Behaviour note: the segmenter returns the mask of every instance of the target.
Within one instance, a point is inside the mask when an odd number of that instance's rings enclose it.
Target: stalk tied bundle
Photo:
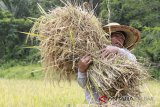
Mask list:
[[[74,6],[69,3],[68,3],[63,7],[58,7],[45,14],[39,18],[38,18],[33,27],[31,30],[31,34],[35,33],[42,36],[37,36],[37,39],[41,40],[40,41],[40,47],[42,62],[45,69],[46,77],[49,77],[54,73],[60,74],[60,78],[66,77],[69,79],[71,74],[73,73],[75,68],[76,68],[77,60],[81,57],[87,53],[91,53],[97,50],[101,49],[103,44],[110,44],[110,42],[106,37],[107,34],[103,31],[102,26],[98,19],[94,16],[93,11],[89,11],[89,10],[82,7],[76,6]]]
[[[92,90],[94,87],[98,93],[98,95],[102,96],[106,95],[109,99],[109,97],[120,98],[124,96],[128,96],[134,98],[140,98],[141,96],[140,85],[142,85],[144,79],[145,80],[148,76],[147,71],[142,67],[140,63],[136,62],[133,62],[129,60],[125,57],[120,55],[115,55],[115,56],[109,59],[107,59],[95,58],[94,61],[93,65],[89,68],[88,75],[88,82],[87,84],[88,90]]]

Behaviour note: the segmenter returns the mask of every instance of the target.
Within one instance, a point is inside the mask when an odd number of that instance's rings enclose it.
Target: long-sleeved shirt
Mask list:
[[[93,87],[92,92],[92,93],[89,92],[85,86],[86,86],[87,80],[87,74],[85,73],[81,73],[78,69],[78,75],[77,79],[78,83],[81,87],[85,89],[85,98],[88,103],[89,104],[98,103],[99,102],[98,97],[99,99],[99,96],[95,89]],[[119,54],[123,55],[125,57],[134,62],[136,62],[136,58],[131,52],[124,48],[119,48],[117,47]]]

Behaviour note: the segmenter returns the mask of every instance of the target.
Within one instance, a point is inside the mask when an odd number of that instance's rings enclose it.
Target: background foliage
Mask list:
[[[25,48],[23,47],[34,45],[29,41],[26,45],[26,36],[19,32],[28,32],[31,27],[33,23],[29,17],[35,18],[40,16],[40,13],[37,7],[37,2],[47,11],[58,6],[64,5],[58,0],[1,0],[0,3],[0,62],[2,67],[5,63],[7,67],[16,65],[15,63],[25,64],[37,62],[39,59],[39,55],[38,50],[34,49]],[[138,59],[146,63],[146,66],[150,66],[151,70],[150,71],[154,78],[160,78],[160,26],[160,11],[159,13],[160,7],[160,0],[135,0],[120,0],[110,0],[111,15],[110,22],[116,22],[134,27],[140,30],[142,36],[141,41],[138,45],[133,51]],[[104,24],[107,24],[108,14],[107,6],[108,0],[77,0],[80,2],[87,1],[94,4],[94,7],[98,2],[99,6],[95,9],[97,15],[102,19]],[[12,62],[9,64],[7,63]]]

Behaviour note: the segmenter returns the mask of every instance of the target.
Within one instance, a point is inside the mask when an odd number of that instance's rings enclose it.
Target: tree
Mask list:
[[[15,16],[13,17],[20,18],[27,17],[29,14],[29,7],[28,9],[29,4],[29,0],[2,0],[3,4],[4,2],[5,7],[7,7],[7,10]],[[3,8],[2,6],[1,8]]]
[[[160,42],[160,27],[146,27],[143,29],[141,42],[138,45],[136,49],[135,48],[134,52],[136,56],[144,58],[145,61],[147,58],[151,66],[150,67],[151,71],[150,69],[151,75],[155,78],[160,79],[160,71],[159,73],[160,65],[160,46],[159,48]]]
[[[136,2],[133,0],[112,0],[110,1],[111,13],[111,22],[118,22],[122,24],[131,25],[136,25],[138,24],[140,26],[159,26],[160,24],[159,20],[160,16],[159,10],[160,8],[160,1],[158,0],[150,1],[152,0],[136,0]],[[108,19],[107,13],[108,15],[107,4],[107,0],[102,0],[101,5],[101,10],[100,17],[104,19],[105,21],[103,22],[106,22],[105,18],[106,19]]]
[[[44,1],[36,0],[4,0],[0,2],[0,43],[0,48],[1,48],[0,52],[0,56],[1,60],[0,61],[4,61],[16,59],[22,60],[20,59],[26,59],[31,52],[32,59],[29,55],[29,59],[31,60],[35,59],[36,54],[35,53],[34,49],[30,49],[24,48],[26,46],[25,42],[26,40],[26,36],[23,36],[25,35],[18,32],[29,32],[30,29],[33,23],[26,17],[39,17],[41,13],[40,12],[38,9],[37,4],[39,2],[46,11],[56,6],[56,2],[59,6],[59,1],[55,0],[46,0],[48,1],[42,0]],[[38,57],[37,55],[36,59]],[[30,45],[32,44],[27,44]]]
[[[20,55],[24,55],[23,54],[24,49],[21,48],[24,46],[25,39],[26,37],[18,32],[21,31],[28,31],[30,28],[32,24],[33,23],[28,20],[24,19],[15,19],[12,15],[12,14],[7,11],[1,10],[0,11],[0,35],[1,33],[0,40],[0,48],[1,46],[0,54],[1,52],[0,57],[2,59],[8,59],[12,58],[12,59],[16,58],[20,58]]]

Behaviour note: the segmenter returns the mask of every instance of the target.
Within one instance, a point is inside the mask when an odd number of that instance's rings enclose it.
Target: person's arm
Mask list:
[[[106,46],[106,48],[105,48],[101,50],[100,50],[102,58],[109,58],[116,54],[119,54],[127,58],[132,61],[136,62],[136,57],[132,54],[131,53],[131,52],[126,49],[117,47],[115,46]]]
[[[80,72],[78,68],[78,75],[77,80],[79,85],[83,88],[85,88],[87,81],[87,74],[85,73]]]
[[[79,85],[83,88],[86,86],[87,80],[87,70],[91,62],[92,62],[91,57],[88,53],[87,55],[83,56],[78,63],[78,75],[77,80]]]

